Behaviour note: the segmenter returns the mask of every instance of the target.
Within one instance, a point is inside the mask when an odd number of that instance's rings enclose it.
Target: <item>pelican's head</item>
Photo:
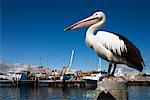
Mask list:
[[[92,25],[97,24],[97,26],[103,24],[105,21],[106,20],[105,15],[103,12],[95,12],[95,13],[87,18],[83,19],[84,20],[79,21],[65,29],[63,30],[66,31],[71,30],[78,29],[83,27]]]

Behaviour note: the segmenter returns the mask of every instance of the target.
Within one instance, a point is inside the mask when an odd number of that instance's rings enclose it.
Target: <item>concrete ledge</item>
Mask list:
[[[105,77],[102,81],[100,81],[97,83],[97,87],[96,92],[97,90],[96,95],[97,93],[97,99],[103,99],[101,98],[105,99],[120,100],[127,100],[128,98],[127,83],[127,82],[124,78],[120,77]]]

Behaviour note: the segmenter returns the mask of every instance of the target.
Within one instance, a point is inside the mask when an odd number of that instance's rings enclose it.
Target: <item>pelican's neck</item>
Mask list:
[[[95,25],[91,25],[88,29],[86,33],[86,38],[93,36],[94,36],[94,32],[96,31],[96,27],[93,26]]]
[[[87,45],[90,47],[93,47],[93,43],[95,35],[94,36],[94,32],[102,27],[102,26],[105,22],[105,18],[104,18],[98,23],[94,24],[89,27],[86,33],[86,40],[85,40]]]
[[[105,22],[106,21],[105,16],[101,21],[95,24],[91,25],[88,29],[86,33],[86,39],[94,37],[94,32],[102,27],[102,26]]]

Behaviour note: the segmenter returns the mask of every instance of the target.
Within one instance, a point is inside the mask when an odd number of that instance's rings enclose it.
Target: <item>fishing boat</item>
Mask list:
[[[6,75],[8,80],[17,80],[15,79],[20,80],[22,76],[22,73],[20,72],[9,71]]]
[[[0,73],[0,80],[6,80],[7,78],[5,73]]]
[[[97,71],[95,72],[89,76],[84,76],[83,79],[85,82],[85,86],[86,86],[90,87],[88,86],[92,87],[90,86],[95,87],[97,86],[97,81],[101,81],[104,77],[107,72],[103,71]]]
[[[8,73],[2,74],[1,72],[0,76],[0,80],[17,80],[15,79],[20,80],[22,76],[22,73],[18,72],[9,71]]]
[[[97,85],[97,81],[101,81],[107,73],[108,72],[102,71],[101,64],[101,58],[99,58],[99,65],[96,71],[94,72],[92,72],[94,73],[89,76],[84,76],[83,79],[85,82],[85,86],[89,87],[93,86],[91,87],[96,87]]]

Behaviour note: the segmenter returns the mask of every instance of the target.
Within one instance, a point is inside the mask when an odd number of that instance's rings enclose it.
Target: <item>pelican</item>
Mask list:
[[[116,68],[117,66],[117,64],[124,64],[131,68],[133,68],[141,72],[142,72],[144,64],[144,62],[140,52],[138,48],[130,41],[125,37],[116,33],[107,31],[100,30],[106,21],[106,17],[104,13],[100,11],[95,13],[89,17],[82,20],[72,25],[65,29],[63,30],[65,31],[78,29],[86,26],[90,26],[87,30],[86,34],[86,38],[85,41],[87,45],[88,46],[93,49],[96,54],[100,57],[109,62],[108,73],[108,74],[113,76]],[[93,33],[97,32],[97,34],[95,34]],[[113,65],[113,70],[112,68]],[[98,31],[99,30],[101,31]]]

